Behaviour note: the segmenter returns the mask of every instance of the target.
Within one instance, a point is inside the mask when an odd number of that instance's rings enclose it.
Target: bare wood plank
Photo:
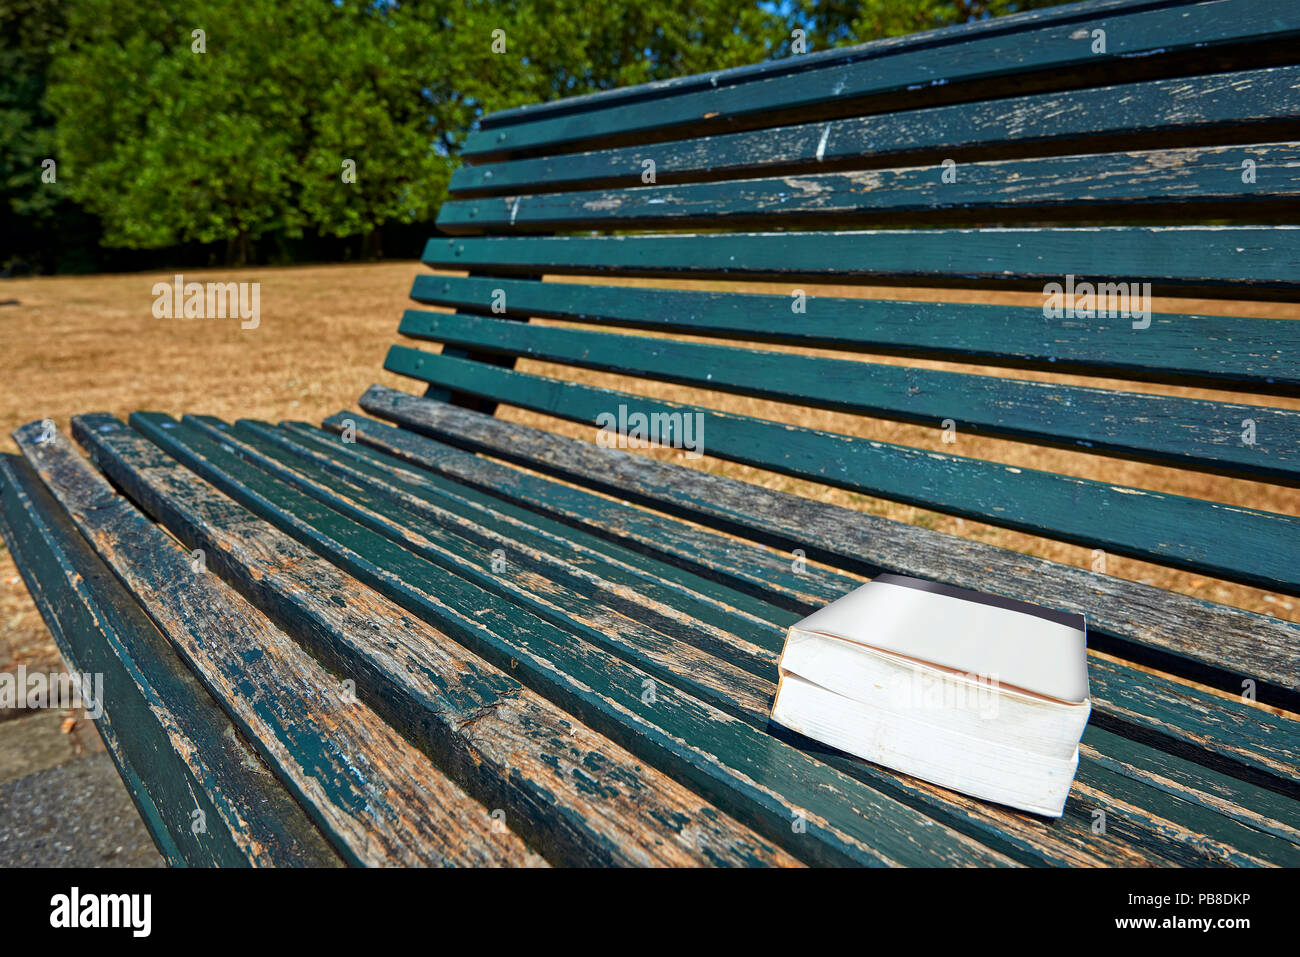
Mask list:
[[[153,808],[144,817],[169,864],[200,866],[339,866],[342,861],[271,773],[125,589],[102,562],[21,458],[7,455],[0,463],[0,528],[65,661],[77,673],[98,676],[103,685],[96,724],[135,801]],[[202,812],[202,827],[196,826],[195,811]]]
[[[480,824],[493,834],[505,823],[550,859],[567,864],[667,865],[671,864],[786,865],[795,861],[667,777],[651,769],[433,627],[423,623],[220,493],[136,432],[103,414],[74,417],[74,429],[104,469],[189,546],[205,549],[208,562],[333,669],[355,680],[357,696],[428,752],[457,784],[483,802]],[[406,771],[383,769],[388,786],[400,786]],[[441,831],[457,829],[441,815],[430,815]]]
[[[487,812],[362,704],[343,701],[343,687],[286,635],[214,575],[196,571],[184,549],[146,519],[79,455],[61,432],[47,439],[40,421],[18,429],[13,436],[29,462],[100,555],[128,587],[218,701],[349,861],[359,864],[541,864],[513,832],[494,826]]]
[[[1300,722],[1273,714],[1248,703],[1204,692],[1092,652],[1090,672],[1094,702],[1093,722],[1121,729],[1126,735],[1207,763],[1214,763],[1243,778],[1261,781],[1276,789],[1300,791]],[[718,608],[708,618],[713,630],[709,650],[774,683],[777,657],[784,641],[784,630],[774,627],[760,633],[751,622]],[[441,470],[448,457],[434,440],[364,418],[354,422],[358,439],[377,448],[398,452],[407,460]],[[400,479],[390,471],[360,475],[341,466],[338,471],[362,485],[384,490],[422,518],[429,513],[420,506],[416,477]],[[822,580],[836,598],[860,584],[856,579],[810,566],[800,576]],[[493,469],[475,472],[467,462],[460,471],[463,480],[503,488],[512,484],[494,477],[504,466],[482,462]],[[703,551],[716,535],[665,516],[660,519],[665,526],[682,524],[681,534],[698,540]],[[354,446],[337,442],[332,448],[311,457],[313,461],[355,457]],[[512,560],[528,560],[518,549],[510,548]],[[569,550],[557,548],[556,560],[563,562]],[[334,489],[340,495],[353,495],[348,486]],[[472,520],[481,524],[492,521],[476,514]],[[743,557],[747,544],[732,544]],[[681,634],[684,641],[693,640],[689,632]],[[214,426],[215,433],[230,435]]]
[[[415,494],[413,485],[324,467],[326,454],[295,454],[303,448],[263,440],[272,430],[242,425],[233,429],[216,420],[190,419],[186,423],[258,467],[419,554],[580,633],[661,679],[743,718],[755,727],[766,727],[776,683],[776,652],[754,647],[735,623],[709,622],[712,641],[675,629],[656,632],[641,623],[656,618],[654,603],[641,600],[638,615],[602,614],[625,604],[623,591],[589,575],[583,582],[564,568],[564,557],[541,554],[515,536],[493,535],[478,515],[464,518]],[[1112,815],[1140,803],[1141,813],[1126,822],[1132,846],[1171,861],[1194,863],[1210,860],[1243,864],[1300,861],[1300,847],[1219,817],[1219,813],[1159,789],[1159,795],[1116,779],[1100,766],[1089,771],[1090,799],[1105,801]],[[852,761],[831,761],[844,774],[907,793],[906,801],[985,841],[1009,840],[1028,862],[1049,863],[1094,859],[1114,865],[1129,859],[1108,844],[1098,849],[1087,808],[1074,807],[1066,822],[1025,821],[1026,816],[992,809],[982,802],[960,802],[944,789],[890,775]],[[1272,735],[1258,736],[1250,726],[1244,704],[1223,736],[1215,706],[1231,711],[1233,706],[1202,695],[1200,700],[1179,700],[1177,711],[1152,710],[1145,723],[1162,731],[1177,726],[1188,704],[1198,717],[1190,737],[1193,747],[1234,756],[1300,782],[1290,757],[1300,743],[1299,723],[1273,718]],[[1091,672],[1099,707],[1126,692],[1132,702],[1146,698],[1134,685],[1171,684],[1118,665]],[[200,454],[195,432],[174,428],[167,436]],[[751,676],[731,663],[746,654],[759,666]],[[509,574],[501,574],[492,562],[495,555],[508,556]],[[731,653],[726,661],[713,658],[720,645]],[[1128,745],[1104,750],[1126,754]],[[334,456],[346,454],[336,444]]]
[[[911,864],[1009,864],[1009,858],[895,800],[838,773],[745,722],[660,680],[595,644],[434,563],[247,464],[227,450],[161,415],[136,413],[131,419],[137,428],[244,505],[394,601],[449,634],[475,654],[491,660],[629,750],[706,796],[720,811],[731,814],[808,863]]]

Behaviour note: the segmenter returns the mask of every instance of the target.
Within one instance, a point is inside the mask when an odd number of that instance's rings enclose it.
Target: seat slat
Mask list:
[[[14,439],[37,473],[103,559],[121,579],[262,756],[351,864],[527,864],[540,862],[510,829],[494,828],[487,812],[381,721],[367,706],[342,701],[343,685],[207,568],[216,565],[217,553],[208,550],[197,570],[190,552],[145,518],[78,454],[60,432],[45,441],[39,421],[15,431]],[[91,417],[92,429],[106,425],[105,417]]]
[[[552,572],[538,578],[525,574],[494,575],[487,546],[470,544],[440,521],[435,527],[421,514],[379,492],[329,478],[326,473],[290,455],[268,454],[269,446],[252,444],[247,431],[211,429],[204,429],[215,443],[225,444],[257,466],[343,514],[362,522],[396,543],[534,611],[556,606],[559,619],[587,639],[685,692],[707,700],[761,729],[765,727],[775,686],[774,659],[768,660],[769,675],[761,682],[738,671],[683,652],[684,643],[658,640],[643,630],[629,629],[627,621],[598,613],[599,595],[572,595],[585,610],[581,619],[565,614],[567,587]],[[1079,859],[1079,846],[1088,844],[1087,815],[1076,814],[1065,835],[1038,828],[1017,828],[1011,814],[963,813],[978,838],[1022,832],[1025,845],[1038,848],[1034,861]],[[924,785],[913,788],[928,814],[934,804],[953,815],[962,807],[940,789]],[[1257,838],[1243,841],[1243,848],[1253,843],[1269,857],[1280,854],[1282,861],[1300,856],[1300,850],[1289,842]],[[164,437],[199,457],[212,448],[186,429],[171,429]],[[1180,850],[1151,830],[1143,834],[1143,846],[1157,848],[1176,861]],[[879,772],[864,778],[875,787],[888,782]],[[1199,835],[1197,853],[1206,836]],[[224,470],[237,482],[231,469]]]
[[[633,609],[659,631],[669,632],[746,668],[762,668],[757,662],[779,653],[788,617],[763,601],[745,602],[743,594],[722,586],[710,587],[706,579],[587,533],[578,532],[525,507],[422,471],[418,474],[372,449],[348,449],[355,453],[339,459],[339,438],[323,432],[299,433],[244,419],[233,426],[207,416],[186,416],[181,420],[224,442],[230,434],[261,455],[285,462],[285,454],[321,470],[337,481],[377,488],[458,536],[492,552],[501,547],[503,557],[533,562],[541,574],[554,575],[569,588],[598,590],[607,606]],[[721,620],[750,635],[744,641],[712,629]],[[740,605],[716,600],[719,592],[733,597]],[[320,482],[304,487],[311,495]]]
[[[356,696],[383,716],[394,736],[401,733],[437,758],[438,766],[483,802],[474,826],[523,836],[550,860],[571,865],[789,865],[794,859],[707,804],[672,779],[644,767],[630,755],[435,628],[420,621],[224,495],[139,434],[109,416],[76,416],[76,430],[105,470],[183,540],[205,550],[234,584],[335,670],[355,680]],[[421,810],[427,825],[450,835],[462,832],[433,806]],[[439,594],[450,602],[457,597],[448,588]],[[471,616],[483,606],[461,605]]]
[[[848,411],[935,426],[951,417],[959,429],[1001,437],[1041,442],[1252,478],[1300,484],[1300,411],[1006,379],[924,369],[539,326],[466,315],[406,311],[398,332],[409,337],[512,355],[821,408]],[[1240,441],[1244,421],[1255,421],[1258,439],[1252,446]]]
[[[532,581],[501,581],[480,571],[491,567],[492,549],[501,548],[510,562],[528,564],[548,581],[576,590],[607,607],[624,607],[627,593],[615,583],[599,580],[610,573],[607,562],[588,566],[592,574],[582,585],[572,573],[557,572],[588,533],[570,532],[572,545],[540,540],[513,523],[506,527],[494,512],[466,511],[464,504],[430,489],[428,472],[416,473],[391,458],[381,467],[361,469],[357,447],[338,442],[303,444],[302,437],[288,438],[282,430],[240,425],[232,429],[218,420],[185,418],[215,441],[229,444],[265,470],[417,551],[455,548],[467,536],[476,536],[475,543],[460,546],[461,566],[493,587],[535,607],[558,600],[550,588],[541,589]],[[1225,699],[1092,653],[1090,679],[1097,721],[1120,726],[1139,737],[1176,739],[1188,751],[1209,751],[1244,775],[1243,767],[1275,786],[1300,790],[1300,723],[1235,699]],[[756,629],[751,619],[717,607],[696,622],[697,629],[656,627],[719,657],[728,659],[768,682],[767,695],[774,693],[777,660],[785,638],[781,628]],[[367,419],[358,424],[358,437],[380,448],[398,441],[410,451],[428,452],[434,440],[414,435],[392,436],[392,428]],[[849,592],[859,581],[816,568],[801,572],[826,579],[840,595]],[[642,619],[662,623],[664,610],[638,593],[634,603]],[[677,525],[704,547],[716,534],[661,516],[663,525]],[[601,622],[608,640],[627,651],[625,626]],[[656,644],[637,641],[635,653],[645,661],[662,653]],[[672,670],[666,680],[696,681],[694,669]],[[765,725],[767,708],[745,707],[752,722]],[[746,679],[732,679],[736,690],[753,688]],[[489,472],[497,474],[512,467],[497,465]],[[731,690],[727,681],[710,689]],[[465,521],[448,521],[448,515],[460,515]]]
[[[103,684],[96,727],[165,860],[172,866],[340,866],[341,860],[306,815],[260,761],[248,743],[184,664],[127,590],[98,557],[21,457],[6,454],[0,461],[0,530],[68,666],[76,673],[98,676]]]
[[[877,223],[1034,220],[1038,222],[1200,220],[1211,218],[1260,221],[1292,210],[1300,192],[1300,143],[1274,143],[962,163],[954,169],[955,181],[947,182],[937,159],[924,166],[624,188],[466,199],[444,203],[437,218],[438,230],[450,235],[561,230],[750,227],[823,227],[834,222],[861,225]],[[1243,163],[1254,163],[1256,176],[1243,175]]]
[[[393,345],[384,364],[387,371],[600,428],[603,416],[614,416],[618,430],[627,427],[617,416],[621,406],[647,415],[677,416],[677,439],[686,416],[701,416],[697,429],[709,455],[855,491],[1271,589],[1300,595],[1300,571],[1293,559],[1300,550],[1300,518],[873,441],[512,371]]]
[[[495,662],[593,728],[700,793],[726,814],[731,814],[808,863],[911,864],[1008,864],[1003,855],[820,763],[808,755],[625,662],[618,657],[423,558],[260,472],[187,426],[162,427],[166,417],[135,415],[131,420],[155,442],[271,524],[311,544],[313,550],[456,639],[472,652]],[[793,830],[790,824],[806,814],[806,831]],[[645,695],[648,679],[656,693]]]
[[[1300,67],[1287,66],[1024,96],[735,133],[573,154],[458,167],[451,178],[450,191],[457,198],[634,185],[640,185],[644,159],[654,158],[657,181],[661,184],[853,167],[924,165],[940,155],[964,164],[969,159],[1005,159],[1019,156],[1209,145],[1214,142],[1254,143],[1297,139],[1294,128],[1300,117]]]
[[[571,592],[574,587],[550,562],[540,576],[491,573],[492,546],[508,549],[510,563],[527,560],[513,536],[476,544],[462,537],[484,527],[478,514],[468,523],[447,522],[448,513],[390,482],[342,480],[283,446],[262,441],[247,427],[231,429],[187,419],[216,442],[228,445],[256,466],[414,551],[536,611],[555,607],[556,620],[684,691],[704,698],[760,728],[765,727],[776,680],[775,651],[763,655],[762,682],[715,662],[681,653],[690,635],[665,635],[666,642],[625,619],[593,613],[593,605],[612,608],[607,592]],[[1092,786],[1091,797],[1110,809],[1136,803],[1142,810],[1129,821],[1142,847],[1184,864],[1210,857],[1221,862],[1300,862],[1300,831],[1280,837],[1224,821],[1220,813],[1151,794],[1115,780],[1111,771],[1098,767],[1085,772]],[[1221,743],[1201,730],[1222,720],[1219,700],[1204,694],[1194,707],[1183,697],[1176,707],[1153,714],[1148,726],[1161,732],[1190,714],[1191,737],[1198,747],[1239,756],[1261,746],[1269,756],[1262,765],[1289,776],[1294,786],[1300,783],[1292,758],[1300,725],[1275,719],[1265,735],[1257,739],[1253,728],[1261,712],[1238,702],[1228,702],[1225,709],[1236,712]],[[1025,831],[1024,844],[1037,849],[1036,861],[1077,859],[1077,842],[1090,844],[1090,816],[1079,808],[1064,826]],[[1013,814],[987,815],[958,803],[942,789],[912,784],[915,797],[929,811],[938,806],[950,815],[959,811],[980,838],[1024,832]],[[1152,701],[1150,683],[1171,684],[1118,665],[1105,671],[1094,693],[1104,709],[1110,697],[1136,699],[1140,692],[1111,692],[1107,685],[1138,683]],[[1150,818],[1170,816],[1194,832],[1169,840],[1172,832]],[[188,440],[192,433],[172,429],[167,436],[201,454]],[[585,610],[581,619],[563,610],[574,599]],[[888,776],[877,769],[866,777],[887,786]],[[738,649],[746,643],[739,632],[731,640]],[[334,456],[346,454],[336,443]]]
[[[1300,11],[1288,0],[1223,1],[1173,4],[1131,10],[1085,9],[1065,11],[1062,20],[1012,23],[988,34],[922,38],[913,46],[863,47],[852,62],[844,58],[785,75],[643,100],[625,99],[608,109],[594,99],[583,112],[520,119],[507,125],[494,124],[469,134],[461,151],[466,157],[492,159],[507,153],[572,150],[596,138],[610,145],[627,140],[653,141],[687,125],[710,130],[768,125],[843,115],[848,112],[985,98],[1010,92],[1085,85],[1180,72],[1206,72],[1221,48],[1229,58],[1219,66],[1260,66],[1284,53],[1287,38],[1300,34]],[[1106,53],[1093,53],[1093,30],[1105,31]]]
[[[803,549],[807,557],[871,577],[885,570],[1000,594],[1087,616],[1090,643],[1120,649],[1129,657],[1142,648],[1168,653],[1185,668],[1202,662],[1258,682],[1260,700],[1299,705],[1300,674],[1293,651],[1300,643],[1300,625],[1066,565],[716,475],[570,439],[374,385],[360,401],[364,410],[450,443],[556,476],[563,480],[786,550]],[[551,505],[545,491],[500,471],[467,470],[461,459],[429,456],[428,447],[407,445],[409,432],[352,419],[371,443],[380,434],[384,451],[445,472],[452,478],[528,501],[569,523],[576,523],[583,507],[561,501]],[[675,560],[688,563],[694,554],[689,542],[676,546],[666,539],[663,550],[675,549]],[[324,424],[335,432],[345,428],[349,415],[339,413]],[[620,531],[630,523],[616,512],[607,521]],[[638,546],[652,549],[657,544],[648,531]],[[1212,644],[1199,640],[1206,633],[1216,636]],[[801,581],[818,577],[810,574],[790,577]]]
[[[1127,227],[885,230],[836,232],[758,233],[600,237],[468,237],[431,239],[424,250],[423,262],[436,268],[520,274],[615,273],[632,276],[679,276],[687,278],[820,279],[838,282],[897,280],[927,284],[987,282],[1038,286],[1073,275],[1094,280],[1151,282],[1153,286],[1252,297],[1273,289],[1300,289],[1300,226],[1238,227],[1227,226]]]
[[[694,586],[697,591],[710,593],[722,603],[773,621],[783,629],[808,612],[844,594],[841,587],[823,587],[816,576],[789,576],[790,556],[772,551],[737,550],[731,542],[714,542],[679,533],[675,526],[661,522],[658,517],[618,499],[594,495],[583,489],[548,481],[511,469],[492,469],[492,463],[471,457],[469,462],[462,451],[442,445],[438,467],[459,484],[479,487],[499,499],[502,494],[528,501],[533,512],[544,507],[547,513],[571,528],[611,528],[609,540],[625,545],[630,542],[641,553],[688,570],[705,579]],[[780,606],[786,614],[781,619],[771,619],[771,602]],[[289,429],[314,435],[312,427],[290,423]],[[491,477],[486,481],[477,480],[484,473]],[[753,601],[755,595],[764,599],[760,604]],[[353,425],[363,420],[352,416]]]
[[[1045,319],[1040,307],[807,296],[803,313],[794,316],[790,296],[547,282],[513,279],[419,275],[413,283],[412,300],[486,314],[499,301],[508,316],[553,318],[694,335],[926,358],[941,358],[1178,384],[1190,384],[1267,394],[1300,396],[1300,323],[1291,320],[1152,313],[1148,328],[1135,329],[1131,319],[1081,318]]]

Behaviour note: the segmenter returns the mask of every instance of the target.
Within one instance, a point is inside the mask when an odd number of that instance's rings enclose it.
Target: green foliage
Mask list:
[[[443,201],[459,145],[481,115],[498,109],[756,62],[788,52],[792,28],[805,27],[814,50],[1049,4],[1051,0],[772,0],[740,6],[733,0],[656,0],[655,4],[577,0],[180,0],[154,5],[131,0],[0,0],[0,130],[8,146],[0,170],[5,214],[27,224],[72,222],[67,196],[100,219],[105,247],[161,250],[187,244],[225,243],[228,259],[243,262],[261,237],[279,244],[302,237],[364,237],[367,254],[378,254],[382,226],[430,222]],[[58,186],[37,190],[44,156],[58,159]],[[355,163],[355,181],[342,175]]]
[[[43,181],[43,162],[56,156],[54,118],[43,105],[52,48],[62,30],[63,0],[0,0],[0,145],[0,266],[7,268],[22,261],[34,266],[41,236],[61,222],[74,222],[82,218],[70,199],[66,180],[59,177],[56,165],[54,182]]]

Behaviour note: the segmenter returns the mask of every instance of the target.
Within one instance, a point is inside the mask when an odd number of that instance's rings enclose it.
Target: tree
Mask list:
[[[52,230],[56,222],[74,220],[78,213],[69,196],[66,178],[60,178],[57,162],[51,168],[47,162],[56,157],[54,117],[43,106],[47,75],[54,45],[63,32],[63,0],[0,0],[0,143],[4,143],[0,161],[0,266],[13,266],[22,261],[32,266],[42,256],[38,234]]]
[[[67,34],[53,67],[47,102],[58,118],[58,148],[74,197],[104,220],[106,244],[134,248],[158,248],[188,241],[226,241],[230,260],[245,262],[251,240],[272,229],[295,235],[303,222],[292,197],[302,114],[312,105],[298,79],[293,38],[313,30],[318,15],[311,4],[279,4],[264,0],[227,4],[210,0],[158,7],[114,0],[81,0],[69,7]]]
[[[876,39],[903,35],[1055,5],[1071,0],[797,0],[796,18],[806,24],[818,48],[867,42]]]

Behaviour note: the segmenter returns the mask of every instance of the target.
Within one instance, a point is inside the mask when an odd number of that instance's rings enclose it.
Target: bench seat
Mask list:
[[[94,580],[127,581],[133,591],[83,597],[92,618],[119,604],[154,642],[137,666],[159,675],[194,673],[238,723],[221,733],[275,772],[328,840],[259,847],[258,862],[453,863],[591,863],[1015,865],[1294,864],[1300,862],[1297,721],[1189,684],[1155,675],[1094,647],[1090,662],[1095,712],[1082,744],[1079,776],[1062,820],[1050,821],[980,802],[824,750],[767,724],[784,626],[862,580],[849,570],[811,566],[793,576],[786,554],[678,519],[665,501],[653,512],[537,473],[547,458],[577,467],[599,460],[609,480],[648,461],[620,450],[583,447],[588,463],[573,463],[575,441],[430,400],[374,387],[361,405],[419,430],[345,412],[318,427],[138,413],[127,424],[105,414],[75,417],[73,431],[112,486],[59,433],[44,443],[38,425],[17,436],[30,465],[11,457],[3,466],[6,540],[26,543],[40,522],[58,523],[41,541],[100,569]],[[402,801],[430,801],[440,783],[448,806],[422,820],[481,816],[453,850],[402,812]],[[188,811],[179,822],[150,822],[173,861],[222,860],[192,833]],[[368,761],[346,770],[304,750],[333,741],[338,762],[348,733]],[[388,840],[350,833],[342,822],[362,796]],[[531,459],[528,470],[466,450],[492,441]],[[674,464],[652,463],[665,480],[710,477]],[[214,630],[217,614],[246,623],[239,632]],[[80,668],[88,653],[62,639],[65,655]],[[394,784],[419,779],[418,793],[392,795]],[[142,612],[166,630],[167,641],[139,622]],[[1105,812],[1105,839],[1092,833],[1098,809]],[[225,832],[249,840],[243,819]],[[263,808],[260,824],[286,827]],[[110,721],[122,708],[109,688]],[[438,771],[471,785],[473,798]],[[803,500],[763,489],[760,498]],[[286,793],[261,779],[283,804]]]
[[[1300,323],[1293,307],[1300,295],[1300,9],[1288,0],[1097,0],[908,37],[491,114],[468,137],[421,274],[384,366],[415,389],[376,386],[320,425],[143,412],[75,415],[67,431],[36,421],[14,433],[20,454],[0,458],[0,529],[70,668],[104,674],[102,735],[162,853],[171,864],[538,866],[1300,866],[1300,623],[1052,559],[782,490],[775,478],[905,505],[1283,596],[1300,596]],[[885,571],[1085,614],[1093,711],[1063,817],[1048,819],[970,798],[828,749],[768,722],[789,625]],[[1023,297],[1086,278],[1223,302],[1202,311],[1059,315]],[[1212,489],[1266,490],[1229,501],[1043,467],[1036,448],[1205,478]],[[1007,442],[1022,459],[1005,461],[809,424],[820,413]],[[708,468],[609,446],[630,433],[620,407],[670,423],[668,447],[699,421]],[[756,470],[766,484],[735,479],[713,463]],[[938,291],[910,302],[890,287]]]

